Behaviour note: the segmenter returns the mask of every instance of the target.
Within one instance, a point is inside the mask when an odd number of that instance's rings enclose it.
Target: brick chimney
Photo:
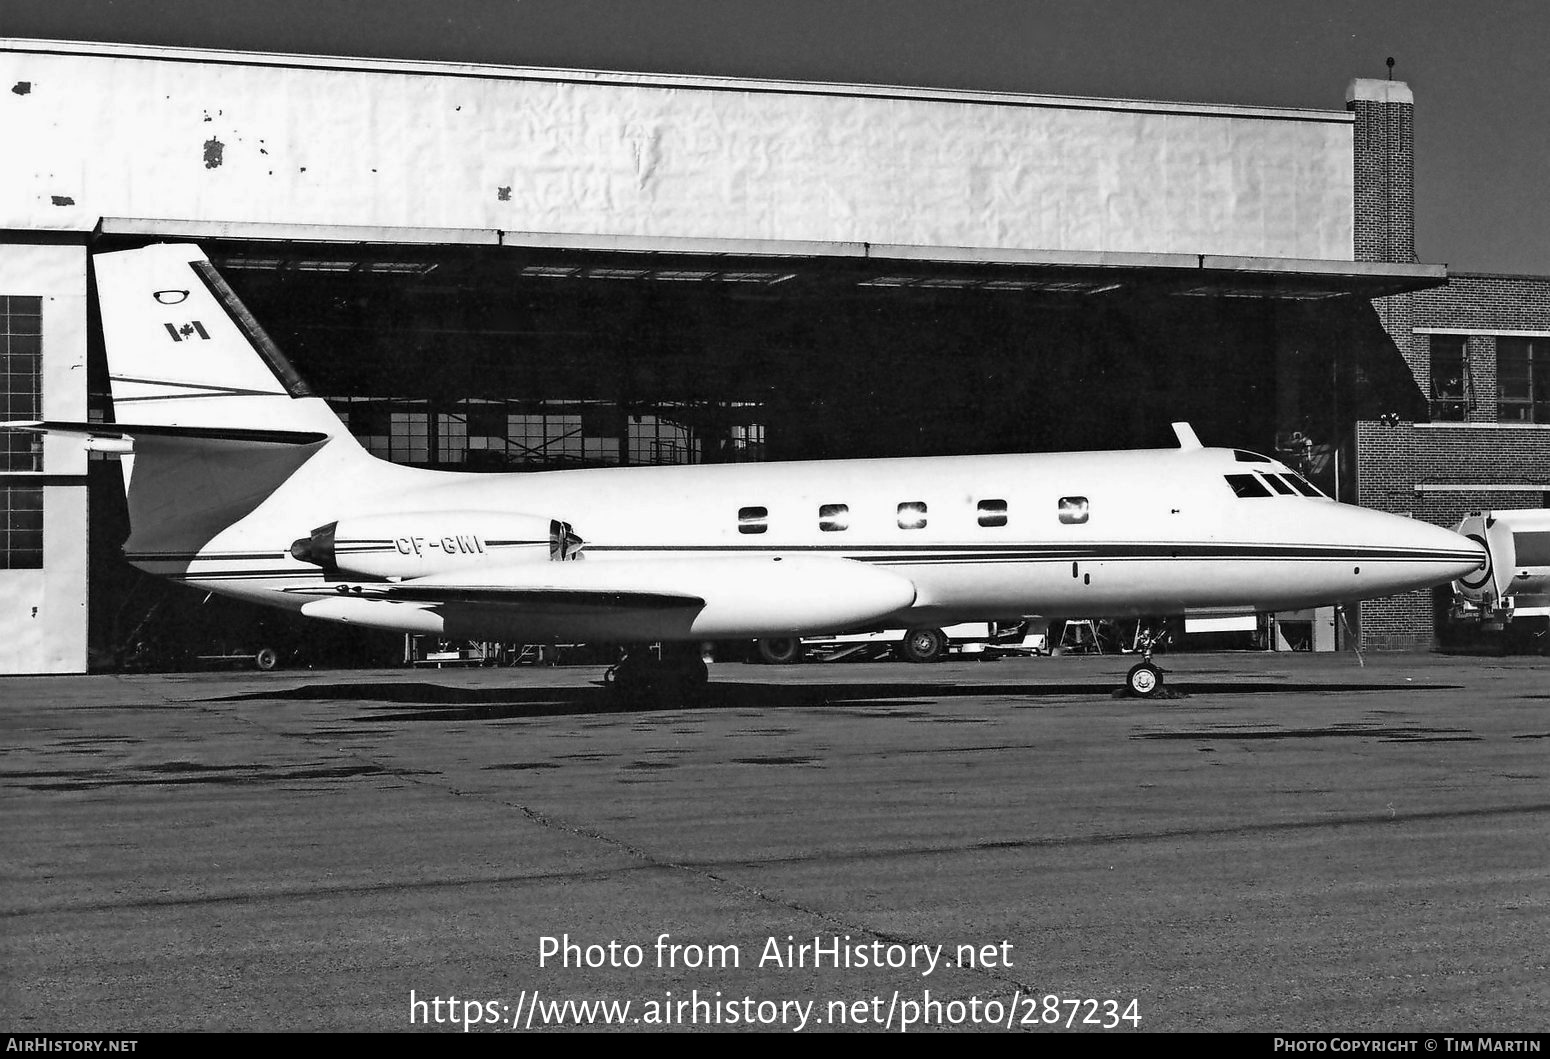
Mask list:
[[[1357,261],[1415,263],[1413,95],[1405,82],[1373,79],[1354,79],[1347,89],[1347,109],[1354,114],[1354,254]]]

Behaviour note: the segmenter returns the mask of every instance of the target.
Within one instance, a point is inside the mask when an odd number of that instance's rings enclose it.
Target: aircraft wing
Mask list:
[[[424,585],[409,582],[397,584],[361,586],[360,597],[437,604],[470,604],[538,609],[551,608],[660,608],[703,607],[707,601],[693,594],[626,590],[541,587],[494,587],[478,585]]]
[[[858,561],[830,556],[637,555],[592,557],[574,561],[517,563],[477,573],[434,575],[397,582],[343,582],[289,591],[337,598],[336,606],[308,605],[308,613],[339,609],[345,604],[400,604],[432,609],[446,616],[449,626],[485,623],[537,638],[541,634],[615,640],[697,637],[707,638],[780,635],[864,627],[915,602],[914,582],[893,572]]]

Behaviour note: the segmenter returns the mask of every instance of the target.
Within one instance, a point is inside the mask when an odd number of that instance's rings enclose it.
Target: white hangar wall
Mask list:
[[[9,519],[18,506],[18,495],[40,491],[42,518],[41,565],[13,567],[9,557],[0,568],[0,674],[85,672],[87,661],[87,456],[81,445],[66,438],[44,437],[40,468],[35,471],[0,471],[0,486]],[[38,418],[79,421],[86,418],[87,303],[85,286],[86,252],[82,246],[0,245],[0,295],[36,301],[41,314],[41,346]],[[25,370],[12,365],[22,359],[5,356],[8,372]],[[6,527],[7,544],[15,538],[18,522]]]
[[[1353,256],[1352,123],[1346,112],[1300,111],[424,64],[37,42],[0,41],[0,123],[17,149],[0,155],[0,228],[90,231],[102,217],[371,227],[472,229],[662,239],[793,241],[1053,251],[1223,255],[1350,261]]]

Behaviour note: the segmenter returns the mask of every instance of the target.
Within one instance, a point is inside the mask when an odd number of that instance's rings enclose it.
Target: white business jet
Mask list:
[[[499,475],[413,469],[382,461],[365,452],[323,400],[314,396],[195,245],[156,245],[93,257],[117,423],[27,422],[6,427],[80,435],[95,447],[124,450],[131,530],[124,554],[137,567],[196,587],[354,625],[460,639],[664,644],[661,656],[634,651],[614,675],[625,690],[706,680],[696,644],[722,638],[784,637],[881,628],[926,628],[1031,615],[1097,617],[1288,610],[1372,598],[1447,582],[1482,567],[1481,545],[1429,524],[1333,502],[1280,462],[1240,450],[1203,448],[1188,425],[1178,424],[1178,449],[571,470]],[[1128,676],[1133,692],[1155,693],[1162,679],[1148,656]]]

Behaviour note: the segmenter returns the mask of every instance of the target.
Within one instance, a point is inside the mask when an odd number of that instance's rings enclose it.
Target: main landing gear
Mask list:
[[[611,697],[620,705],[691,706],[702,701],[708,680],[708,668],[700,653],[699,644],[663,644],[655,650],[649,646],[626,647],[623,658],[605,672],[604,683]]]
[[[1144,698],[1154,697],[1162,690],[1164,684],[1163,671],[1151,661],[1153,648],[1166,637],[1164,633],[1146,629],[1138,633],[1136,646],[1142,650],[1143,660],[1131,668],[1126,679],[1126,690],[1132,695]]]

